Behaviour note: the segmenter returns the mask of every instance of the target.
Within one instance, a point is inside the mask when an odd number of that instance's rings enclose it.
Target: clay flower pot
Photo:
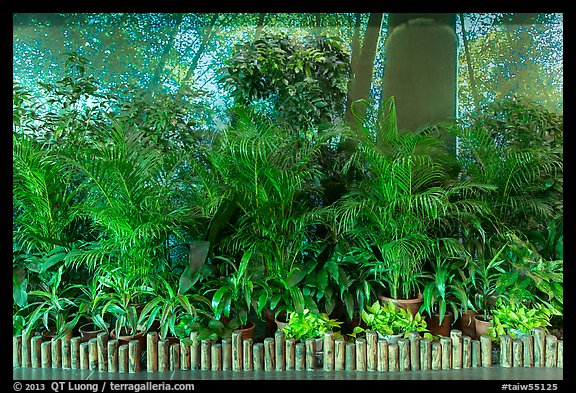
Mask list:
[[[395,305],[400,308],[407,309],[411,311],[412,315],[416,315],[420,308],[423,303],[423,295],[419,292],[416,298],[408,299],[399,299],[387,297],[383,295],[380,296],[380,300],[383,304],[388,302],[392,302]]]
[[[492,321],[490,319],[486,320],[485,319],[482,313],[481,313],[474,316],[475,328],[477,337],[479,337],[483,335],[483,334],[490,335],[490,334],[489,330],[492,325]]]

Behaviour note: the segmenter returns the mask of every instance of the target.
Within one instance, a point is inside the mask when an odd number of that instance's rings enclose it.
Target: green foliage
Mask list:
[[[500,299],[496,302],[496,306],[492,311],[492,325],[489,330],[492,340],[497,341],[500,336],[508,334],[514,339],[521,334],[530,334],[532,329],[537,328],[543,329],[548,334],[548,329],[551,325],[551,318],[554,312],[545,306],[541,304],[533,306],[527,306],[520,302],[511,302]]]
[[[367,327],[356,326],[350,336],[354,337],[367,331],[375,331],[383,336],[398,335],[400,334],[407,338],[410,331],[427,332],[427,325],[423,316],[418,312],[414,315],[409,310],[398,307],[391,302],[387,302],[383,304],[377,301],[372,304],[365,307],[361,312],[361,318]]]
[[[335,338],[341,337],[341,334],[339,330],[343,322],[332,319],[325,313],[317,314],[308,309],[305,309],[301,312],[290,312],[287,319],[288,324],[282,328],[287,338],[294,338],[301,341],[304,341],[309,338],[323,338],[325,332],[333,332]]]
[[[469,266],[470,272],[470,278],[474,299],[474,303],[478,311],[483,313],[486,321],[491,315],[491,311],[497,298],[503,294],[502,289],[499,285],[500,278],[505,272],[503,267],[505,259],[502,254],[506,246],[506,244],[492,254],[490,260],[486,259],[486,255],[483,254],[475,258]]]

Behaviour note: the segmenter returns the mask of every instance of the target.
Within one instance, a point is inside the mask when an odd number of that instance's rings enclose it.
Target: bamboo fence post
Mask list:
[[[22,346],[22,335],[18,335],[20,336],[14,336],[13,339],[13,367],[21,367],[22,365],[22,353],[23,355]]]
[[[207,339],[203,339],[202,341],[201,339],[200,352],[201,370],[205,371],[209,371],[211,367],[211,340]],[[234,354],[234,350],[233,348],[233,352]]]
[[[442,336],[441,338],[440,336],[441,354],[442,358],[441,363],[442,370],[450,370],[452,366],[451,364],[452,346],[452,341],[450,337]]]
[[[366,363],[367,367],[367,371],[377,371],[378,357],[378,336],[377,332],[373,331],[366,331],[366,346],[367,358]]]
[[[242,371],[242,333],[238,331],[234,331],[232,334],[232,367],[233,371]]]
[[[168,372],[170,365],[170,349],[169,345],[170,345],[169,341],[165,339],[159,339],[157,343],[157,357],[158,371],[163,372]]]
[[[410,331],[408,337],[410,344],[410,357],[411,369],[415,371],[420,370],[420,344],[419,346],[420,335],[418,331]]]
[[[129,373],[138,373],[140,370],[140,342],[137,340],[131,340],[128,344],[128,362],[129,364],[128,369]]]
[[[71,348],[71,369],[79,369],[80,367],[80,351],[81,337],[73,337],[70,342]]]
[[[309,338],[305,340],[305,359],[306,369],[307,371],[311,371],[315,370],[316,366],[316,359],[315,352],[316,348],[315,339],[313,338]]]
[[[557,359],[557,352],[558,340],[556,336],[552,335],[546,335],[545,340],[545,367],[556,367]]]
[[[305,343],[299,342],[297,342],[295,346],[295,367],[296,371],[304,371],[306,368],[306,348]]]
[[[253,348],[254,370],[256,371],[260,371],[264,369],[264,344],[259,342],[254,344]]]
[[[409,340],[401,337],[398,341],[399,363],[399,371],[410,371],[410,357]]]
[[[545,367],[545,333],[543,329],[539,328],[532,329],[532,334],[534,338],[534,367]]]
[[[523,345],[521,339],[514,339],[512,345],[513,343],[513,349],[512,351],[513,355],[513,359],[512,366],[515,367],[523,367]]]
[[[41,364],[42,368],[50,368],[52,364],[51,360],[51,356],[52,352],[51,347],[52,342],[48,340],[47,341],[43,341],[41,345]]]
[[[344,338],[342,337],[338,337],[340,338],[335,339],[334,349],[335,357],[335,362],[334,367],[335,371],[344,371],[345,369],[345,349],[346,343]]]
[[[222,344],[222,369],[225,370],[232,370],[232,353],[231,338],[223,338],[221,342]]]
[[[442,347],[439,341],[433,341],[431,344],[431,369],[434,370],[441,370],[442,366]]]
[[[119,358],[118,364],[119,362],[118,369],[119,373],[128,373],[129,369],[129,346],[128,344],[124,344],[119,346],[119,351],[118,360]]]
[[[158,372],[158,332],[148,332],[146,336],[146,342],[147,352],[146,357],[147,367],[146,365],[147,372]]]
[[[41,336],[35,336],[31,338],[31,350],[30,348],[31,356],[31,364],[32,368],[41,368],[42,364],[41,355],[41,346],[43,339]],[[20,358],[21,356],[21,351],[20,353]],[[18,337],[16,338],[20,338],[22,337]]]
[[[462,335],[462,368],[471,368],[472,366],[472,338],[466,335]]]
[[[500,335],[500,363],[501,367],[507,368],[512,367],[512,338],[508,335]]]
[[[52,352],[51,356],[52,356],[51,362],[52,364],[52,368],[61,368],[62,366],[62,349],[61,340],[59,339],[52,338],[51,341],[51,348]]]
[[[345,370],[348,371],[355,371],[356,369],[356,344],[354,343],[347,343],[345,347]]]
[[[21,363],[22,367],[31,367],[31,351],[30,347],[31,343],[31,337],[29,337],[27,332],[23,330],[21,337],[20,343],[21,351]]]
[[[190,338],[192,342],[190,349],[190,370],[199,370],[201,362],[200,349],[200,343],[198,339],[199,331],[194,331],[190,333]]]
[[[273,371],[275,368],[275,342],[274,338],[270,337],[266,337],[264,340],[264,367],[265,371]]]
[[[89,368],[89,342],[81,342],[79,346],[79,353],[80,351],[79,357],[80,369],[83,370],[88,370]]]
[[[450,337],[452,341],[452,369],[462,369],[462,331],[457,329],[452,329],[450,332]]]
[[[97,371],[98,369],[98,342],[97,338],[92,338],[88,341],[89,347],[89,369],[92,371]]]
[[[331,330],[330,332],[324,332],[323,343],[323,369],[326,371],[333,371],[335,367],[335,361],[334,338],[334,334]]]
[[[180,341],[180,369],[184,371],[190,370],[190,345],[185,343],[182,341]]]
[[[474,368],[478,368],[482,366],[481,359],[481,348],[480,341],[478,340],[472,340],[472,367]]]
[[[70,369],[71,367],[71,362],[70,343],[70,339],[66,336],[62,338],[61,339],[62,363],[62,368],[65,369]]]
[[[295,350],[296,342],[295,338],[287,338],[285,343],[286,357],[286,370],[295,370]]]
[[[523,367],[534,367],[534,343],[533,336],[529,334],[522,335],[523,351]]]
[[[559,368],[563,368],[563,340],[558,340],[557,357],[557,367]]]
[[[252,338],[248,338],[243,340],[243,369],[246,371],[252,371],[254,367],[253,364],[254,363],[253,358],[253,340]]]
[[[107,372],[107,360],[108,362],[107,347],[108,335],[105,331],[97,334],[98,359],[98,370],[101,372]]]
[[[481,361],[482,367],[487,368],[492,367],[492,344],[491,337],[485,333],[480,336],[481,352]]]
[[[285,335],[283,330],[279,330],[274,333],[275,353],[275,367],[276,371],[284,371],[286,367],[285,340]]]
[[[356,370],[359,371],[366,371],[367,367],[366,363],[367,359],[367,356],[366,339],[361,337],[356,339]]]
[[[388,341],[384,339],[379,339],[378,342],[378,371],[383,372],[387,372],[388,370]],[[417,364],[420,364],[419,360]]]
[[[222,369],[222,347],[221,343],[215,342],[211,347],[211,357],[210,355],[211,363],[211,370],[214,371],[218,371]]]
[[[421,370],[426,371],[431,370],[432,364],[431,350],[431,346],[432,340],[428,338],[424,338],[420,340]]]
[[[399,344],[395,343],[393,344],[389,344],[388,349],[388,368],[390,372],[395,372],[399,371],[399,350],[398,345]]]
[[[173,371],[180,370],[180,344],[178,343],[172,343],[170,346],[170,371]]]
[[[118,372],[118,353],[119,341],[116,339],[112,339],[107,342],[108,367],[108,371],[110,372],[114,372],[114,373]]]

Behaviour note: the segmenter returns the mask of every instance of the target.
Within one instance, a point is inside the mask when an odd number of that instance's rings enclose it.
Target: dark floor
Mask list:
[[[485,380],[528,381],[560,381],[564,379],[563,368],[532,368],[524,367],[504,368],[495,366],[491,368],[471,368],[452,370],[413,371],[395,372],[382,372],[374,371],[352,372],[313,370],[315,371],[200,371],[202,370],[164,372],[116,373],[81,370],[71,370],[44,368],[24,368],[18,367],[13,369],[13,380],[94,380],[143,381],[148,380],[163,381],[189,380],[187,381],[234,380],[254,381],[259,380],[325,380],[337,381],[348,380],[472,380],[476,381]],[[559,390],[542,388],[534,390]]]

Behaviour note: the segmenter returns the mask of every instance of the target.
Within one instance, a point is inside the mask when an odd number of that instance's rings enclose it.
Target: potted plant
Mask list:
[[[97,337],[98,333],[109,331],[109,323],[105,321],[102,315],[103,300],[105,299],[105,295],[102,282],[100,280],[100,275],[96,272],[86,285],[78,285],[81,292],[76,300],[78,307],[79,313],[85,322],[79,326],[78,330],[83,341],[88,341],[92,338]]]
[[[460,312],[463,308],[468,309],[474,307],[469,297],[463,282],[461,280],[460,270],[457,264],[460,259],[452,259],[442,258],[438,256],[431,265],[432,271],[425,274],[429,281],[425,284],[423,294],[423,303],[421,309],[426,315],[425,316],[428,328],[433,335],[449,336],[451,326],[459,316]]]
[[[490,329],[490,335],[493,341],[498,341],[500,336],[508,334],[514,339],[523,335],[529,334],[533,328],[542,328],[548,334],[548,329],[551,325],[551,317],[555,314],[553,310],[541,304],[529,305],[516,302],[508,302],[498,299],[495,306],[492,310],[492,326]]]
[[[288,323],[282,329],[287,338],[293,338],[303,342],[310,338],[316,339],[316,351],[320,352],[322,348],[324,333],[332,331],[335,338],[341,337],[340,328],[343,322],[330,318],[328,314],[324,313],[315,313],[308,309],[305,309],[301,312],[290,312],[288,316]]]
[[[388,302],[383,304],[379,301],[375,301],[372,305],[368,305],[361,312],[361,317],[366,327],[360,326],[355,327],[350,336],[355,337],[368,331],[373,331],[377,332],[379,336],[386,339],[391,343],[395,343],[400,338],[406,338],[411,331],[428,332],[426,321],[418,311],[414,316],[409,310],[398,307],[393,302]]]

